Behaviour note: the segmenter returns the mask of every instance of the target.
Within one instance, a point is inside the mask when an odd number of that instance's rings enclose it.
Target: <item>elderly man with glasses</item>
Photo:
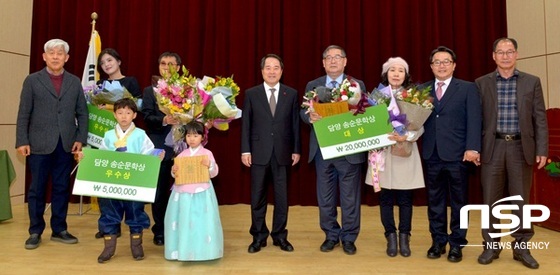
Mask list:
[[[483,202],[488,205],[492,205],[497,201],[503,198],[503,192],[506,187],[510,196],[520,195],[523,199],[511,201],[519,208],[511,211],[522,223],[524,218],[521,208],[529,202],[534,164],[539,169],[543,168],[547,161],[548,147],[548,132],[546,114],[541,83],[538,77],[520,71],[516,68],[517,54],[517,40],[510,38],[500,38],[495,41],[493,47],[493,58],[497,65],[497,69],[475,80],[481,95],[483,123],[483,132],[481,158],[481,182],[483,193]],[[526,243],[534,236],[533,226],[529,228],[520,228],[510,235],[515,239],[512,243],[513,258],[528,267],[534,269],[539,267],[538,263],[531,255]],[[494,259],[498,259],[501,249],[497,249],[491,244],[499,243],[501,230],[494,227],[500,221],[491,215],[490,222],[491,228],[482,230],[484,250],[477,260],[481,264],[490,264]]]
[[[306,113],[305,109],[299,113],[303,121],[311,127],[309,146],[309,163],[315,160],[318,204],[320,213],[320,227],[325,233],[326,237],[319,249],[323,252],[331,251],[342,242],[343,251],[349,255],[357,253],[355,244],[360,228],[360,191],[362,167],[367,157],[367,153],[357,153],[332,159],[324,159],[319,148],[313,125],[321,116],[315,112]],[[306,87],[306,92],[318,87],[337,88],[347,76],[343,73],[347,62],[346,53],[342,47],[336,45],[332,45],[327,47],[323,53],[323,64],[326,74],[308,83]],[[341,210],[341,225],[337,220],[337,206],[340,199]],[[364,82],[352,78],[358,82],[362,91],[366,91]]]

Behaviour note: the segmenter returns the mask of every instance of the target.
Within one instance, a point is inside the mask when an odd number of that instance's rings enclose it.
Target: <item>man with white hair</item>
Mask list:
[[[46,226],[43,216],[46,204],[45,196],[47,191],[49,175],[52,179],[51,214],[50,224],[52,229],[51,240],[69,244],[76,244],[79,240],[68,232],[66,220],[67,215],[69,195],[70,175],[73,163],[73,153],[78,152],[87,141],[88,117],[88,111],[80,79],[74,75],[64,70],[64,66],[69,58],[69,45],[65,41],[58,39],[52,39],[45,43],[43,57],[46,64],[45,68],[26,77],[23,83],[16,127],[16,146],[18,153],[26,157],[32,177],[31,184],[28,191],[28,210],[30,221],[29,232],[30,236],[25,243],[25,249],[34,249],[38,247],[41,241],[41,236]]]

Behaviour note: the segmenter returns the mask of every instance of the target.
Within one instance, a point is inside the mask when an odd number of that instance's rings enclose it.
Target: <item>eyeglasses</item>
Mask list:
[[[341,60],[341,59],[346,57],[340,55],[336,55],[334,56],[326,56],[324,59],[329,62],[333,61],[333,60],[337,62]]]
[[[502,56],[512,57],[514,53],[515,53],[517,52],[513,50],[509,50],[505,52],[503,51],[496,51],[495,54],[499,56],[500,56],[504,57]]]
[[[448,66],[453,63],[453,61],[446,59],[442,61],[438,60],[432,62],[431,64],[435,66],[439,66],[441,65]]]
[[[170,62],[168,63],[164,62],[160,62],[159,65],[162,66],[166,67],[167,66],[175,66],[178,64]]]

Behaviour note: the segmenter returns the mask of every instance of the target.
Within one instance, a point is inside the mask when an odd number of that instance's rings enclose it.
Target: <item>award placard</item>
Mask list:
[[[137,201],[150,202],[154,202],[159,172],[160,166],[160,160],[157,156],[102,150],[83,148],[84,159],[80,160],[72,194]]]
[[[313,123],[314,130],[324,159],[329,159],[366,151],[391,145],[397,143],[388,139],[389,133],[394,130],[389,122],[389,114],[385,105],[379,105],[366,108],[365,113],[356,115],[351,112],[325,117]]]
[[[181,157],[176,157],[173,162],[178,166],[178,170],[175,176],[175,184],[178,185],[198,183],[209,182],[210,178],[209,175],[209,171],[207,166],[202,165],[202,161],[208,159],[208,156],[204,155],[199,156]]]

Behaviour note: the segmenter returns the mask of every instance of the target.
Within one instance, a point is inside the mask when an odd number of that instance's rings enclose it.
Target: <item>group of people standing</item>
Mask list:
[[[535,163],[540,170],[545,165],[548,152],[548,132],[542,88],[538,77],[520,71],[516,68],[517,42],[514,38],[501,38],[494,41],[492,56],[497,66],[496,70],[471,82],[452,77],[457,64],[457,57],[453,50],[443,46],[438,47],[431,52],[429,59],[434,78],[419,87],[431,87],[434,109],[422,128],[414,131],[409,130],[403,135],[391,133],[389,139],[399,142],[411,142],[412,152],[408,157],[390,154],[392,148],[387,148],[384,170],[380,172],[380,211],[387,241],[387,255],[393,257],[399,253],[405,257],[411,256],[410,241],[412,226],[413,189],[427,188],[429,228],[433,242],[426,255],[431,259],[441,258],[449,244],[448,262],[462,261],[462,249],[468,243],[466,237],[467,230],[460,228],[460,209],[468,203],[468,162],[481,167],[484,204],[491,205],[501,199],[506,187],[510,196],[521,195],[524,201],[517,201],[519,209],[529,202],[532,170]],[[355,242],[360,230],[360,202],[362,172],[368,153],[358,153],[331,159],[323,159],[312,124],[322,118],[317,112],[293,109],[295,90],[278,83],[284,66],[279,56],[263,57],[261,67],[265,83],[248,90],[245,99],[242,138],[242,163],[251,168],[252,243],[248,247],[249,254],[257,252],[267,245],[268,230],[264,221],[266,210],[266,191],[265,174],[270,173],[275,192],[275,206],[271,236],[274,244],[286,251],[293,251],[294,247],[287,239],[286,221],[287,217],[286,188],[289,166],[297,163],[301,155],[298,131],[293,121],[298,112],[302,121],[310,126],[309,163],[314,161],[320,226],[326,236],[319,249],[327,253],[341,244],[344,252],[350,256],[357,252]],[[347,76],[344,71],[348,59],[343,47],[332,45],[325,49],[322,56],[325,75],[309,82],[304,91],[313,90],[317,87],[337,88]],[[411,81],[408,63],[400,57],[391,57],[382,66],[381,84],[389,86],[393,94],[410,87]],[[493,226],[499,222],[491,218],[492,229],[482,230],[484,251],[478,258],[479,264],[490,264],[501,252],[486,243],[500,241],[490,238],[489,232],[500,231]],[[539,265],[526,248],[513,250],[513,258],[530,268],[537,269]],[[533,228],[520,230],[512,234],[515,243],[527,243],[534,234]],[[272,104],[284,106],[284,114],[267,108]],[[399,207],[399,225],[395,223],[393,208],[395,204]],[[276,64],[274,72],[266,69],[267,60]],[[371,169],[367,169],[366,184],[372,184]],[[355,79],[362,91],[367,91],[363,82]],[[422,136],[422,153],[415,142]],[[513,211],[514,215],[523,220],[522,211]],[[341,219],[338,223],[337,205],[341,207]],[[259,158],[258,162],[251,163],[253,154]],[[273,91],[284,91],[279,99]],[[449,204],[451,210],[449,222],[447,208]],[[421,158],[426,166],[423,171]]]
[[[384,170],[380,172],[380,208],[388,256],[411,256],[410,239],[412,229],[413,189],[426,187],[428,197],[428,214],[432,245],[427,252],[427,258],[436,259],[445,253],[449,243],[448,261],[456,262],[462,261],[462,248],[467,244],[466,229],[460,228],[460,209],[468,203],[468,162],[481,166],[481,179],[484,204],[491,205],[502,197],[504,189],[508,188],[509,195],[522,195],[523,201],[517,201],[520,210],[528,202],[533,165],[543,168],[548,151],[548,134],[543,95],[539,78],[516,69],[517,41],[511,38],[500,38],[494,42],[492,56],[497,66],[496,70],[471,82],[453,78],[457,57],[451,49],[441,46],[433,50],[429,59],[434,78],[420,86],[431,87],[435,107],[422,128],[400,135],[392,132],[388,138],[401,143],[411,143],[412,153],[407,157],[390,154],[392,148],[387,148]],[[294,252],[294,247],[288,240],[288,187],[291,167],[297,164],[301,157],[300,120],[310,127],[308,162],[315,165],[320,228],[325,232],[325,240],[319,247],[322,252],[329,252],[339,245],[348,256],[357,253],[356,242],[360,229],[361,205],[361,187],[368,154],[358,153],[331,159],[323,159],[312,124],[323,118],[317,112],[300,110],[298,91],[279,82],[285,65],[279,55],[269,54],[261,59],[262,83],[245,91],[241,133],[241,163],[251,169],[251,226],[249,231],[253,239],[248,248],[248,253],[255,253],[266,247],[268,235],[282,251]],[[33,181],[28,193],[30,224],[26,249],[38,248],[45,225],[43,217],[47,177],[52,174],[53,188],[51,227],[53,231],[51,240],[77,244],[77,238],[68,233],[66,221],[72,153],[79,153],[87,138],[87,109],[79,79],[63,69],[68,57],[68,43],[57,39],[46,42],[43,56],[46,68],[27,77],[24,82],[18,116],[16,149],[27,158]],[[169,201],[171,176],[178,171],[172,160],[175,155],[209,155],[206,165],[212,178],[219,171],[212,154],[200,144],[204,138],[203,125],[187,125],[184,140],[189,146],[182,152],[176,152],[164,142],[171,128],[180,122],[158,110],[152,86],[147,87],[142,94],[136,79],[124,76],[120,71],[120,57],[113,49],[106,49],[99,56],[98,66],[108,77],[107,81],[119,81],[135,96],[143,95],[142,111],[151,148],[165,148],[160,169],[155,201],[152,205],[154,244],[165,245],[165,259],[176,260],[206,260],[220,258],[223,254],[223,237],[212,183],[201,183],[199,188],[172,187],[174,193]],[[318,87],[338,88],[347,77],[344,71],[348,57],[341,46],[332,45],[323,50],[322,61],[326,74],[306,84],[306,92]],[[99,236],[105,238],[105,248],[98,260],[104,262],[112,258],[124,211],[122,206],[114,206],[109,199],[101,199],[100,204]],[[382,67],[381,83],[395,93],[408,88],[412,82],[407,62],[399,57],[390,57]],[[197,238],[188,238],[190,229],[176,229],[177,225],[199,222],[208,218],[203,228],[210,228],[217,244],[193,245],[193,239],[208,239],[201,230],[194,230]],[[131,227],[131,247],[135,259],[143,259],[143,253],[133,250],[141,244],[142,230],[149,227],[149,221],[141,223],[127,219],[125,223]],[[178,70],[182,60],[176,53],[165,52],[158,59],[160,76],[165,77],[171,68]],[[538,268],[539,264],[531,255],[528,249],[513,249],[514,259],[531,268]],[[268,184],[274,187],[273,225],[270,231],[266,224]],[[486,246],[477,261],[481,264],[488,264],[499,257],[500,251]],[[181,208],[190,203],[189,209],[215,208],[211,215],[202,216],[181,214]],[[532,229],[521,229],[512,234],[517,243],[527,243],[535,233]],[[120,103],[113,107],[116,119],[118,110],[136,111],[133,107]],[[482,230],[484,242],[495,242],[489,234],[500,229]],[[133,122],[120,125],[122,134],[135,127]],[[399,224],[395,222],[393,210],[395,203],[399,208]],[[117,209],[122,212],[115,217],[103,215]],[[364,82],[355,79],[362,91],[367,91]],[[416,143],[421,136],[423,143],[421,153]],[[372,184],[369,169],[365,184]],[[341,208],[341,219],[339,224],[337,209],[338,204]],[[448,222],[447,205],[451,207],[451,218]],[[512,212],[523,220],[521,211]],[[491,218],[492,225],[499,222]]]
[[[147,87],[143,94],[136,78],[124,75],[121,70],[121,57],[114,49],[106,48],[98,56],[98,71],[105,76],[98,84],[117,82],[136,98],[143,97],[142,111],[148,132],[136,127],[133,121],[137,117],[138,109],[136,101],[126,97],[112,104],[98,107],[112,111],[117,122],[115,128],[105,133],[100,149],[112,151],[151,154],[155,148],[165,149],[159,155],[161,160],[155,199],[152,208],[154,245],[165,246],[165,257],[170,260],[196,261],[216,259],[223,256],[223,237],[216,196],[211,182],[189,185],[195,189],[172,185],[170,178],[181,168],[173,165],[173,156],[205,155],[209,157],[200,164],[208,167],[210,177],[217,176],[218,168],[211,152],[201,146],[205,136],[204,125],[199,122],[192,122],[184,126],[184,144],[189,145],[181,152],[174,152],[172,147],[164,144],[172,125],[179,124],[177,120],[159,110],[152,86]],[[26,157],[31,170],[32,181],[28,192],[29,214],[30,219],[29,236],[25,243],[25,249],[36,249],[42,241],[41,236],[46,226],[43,216],[45,209],[48,178],[52,177],[52,193],[51,240],[69,244],[78,243],[78,239],[68,232],[66,220],[69,196],[70,176],[74,155],[79,159],[85,157],[81,151],[87,141],[88,111],[80,80],[63,68],[69,57],[69,45],[61,39],[53,39],[45,42],[43,58],[46,64],[45,68],[28,76],[24,81],[17,121],[16,140],[17,152]],[[100,216],[98,222],[99,231],[94,237],[104,239],[104,248],[98,258],[99,264],[108,261],[115,255],[117,239],[121,234],[121,223],[123,219],[129,228],[132,257],[136,260],[143,259],[143,230],[150,227],[150,218],[144,210],[144,202],[99,198]],[[158,59],[160,77],[168,76],[172,67],[177,72],[181,64],[180,55],[166,51]],[[183,233],[194,221],[202,225],[196,230],[189,229],[189,235]],[[165,243],[166,235],[172,242]]]

